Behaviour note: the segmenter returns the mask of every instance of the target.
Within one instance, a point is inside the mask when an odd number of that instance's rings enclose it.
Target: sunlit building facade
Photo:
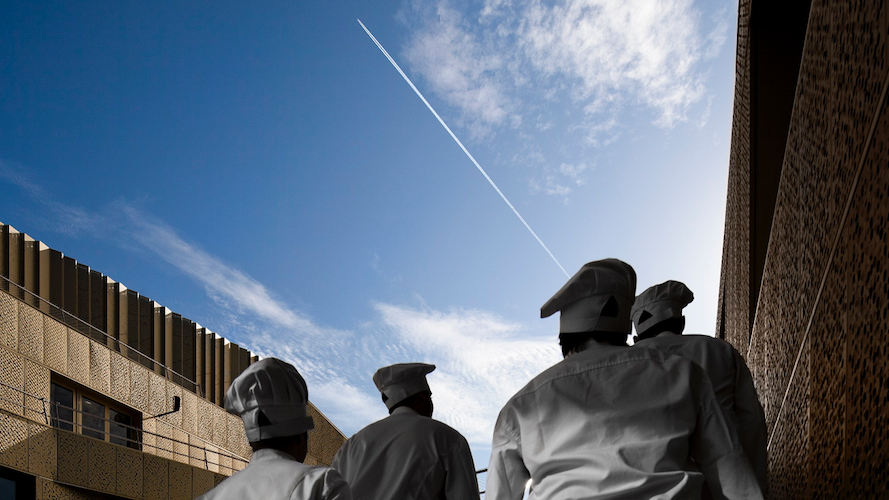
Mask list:
[[[240,419],[222,409],[225,393],[232,380],[258,357],[211,331],[15,229],[0,222],[0,499],[193,499],[247,464],[251,454]],[[307,464],[328,464],[346,437],[310,403],[316,428],[310,435]]]

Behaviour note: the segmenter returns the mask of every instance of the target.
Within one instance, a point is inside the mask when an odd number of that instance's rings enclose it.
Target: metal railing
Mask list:
[[[486,488],[486,483],[488,468],[476,471],[476,475],[478,484],[479,491],[482,499],[484,496]]]
[[[118,352],[128,358],[138,362],[142,365],[163,376],[167,379],[200,396],[205,397],[204,391],[200,384],[179,373],[168,366],[161,363],[137,349],[125,343],[56,305],[44,299],[4,276],[0,275],[0,290],[8,293],[25,304],[57,320],[87,337],[102,343],[110,349]]]
[[[111,443],[112,439],[125,442],[128,448],[163,457],[167,454],[177,461],[191,465],[201,461],[206,469],[211,471],[214,466],[218,472],[230,475],[244,468],[249,461],[242,457],[220,450],[207,449],[208,441],[183,430],[179,430],[191,439],[203,441],[204,447],[168,436],[146,430],[138,426],[126,424],[56,403],[0,381],[0,409],[6,409],[7,405],[21,409],[21,413],[9,411],[26,419],[39,422],[63,431],[72,432]],[[94,420],[103,422],[101,429],[83,424],[84,416]],[[115,435],[110,431],[112,424],[126,430],[126,436]],[[11,399],[4,393],[10,390],[23,397],[20,399]],[[223,464],[218,458],[230,458],[232,465]],[[71,419],[63,418],[63,414],[71,412]],[[29,406],[27,397],[36,404]],[[181,448],[188,449],[187,453],[182,452]],[[34,414],[35,418],[29,417],[29,413]],[[70,430],[61,426],[70,426]],[[235,463],[242,464],[236,468]]]

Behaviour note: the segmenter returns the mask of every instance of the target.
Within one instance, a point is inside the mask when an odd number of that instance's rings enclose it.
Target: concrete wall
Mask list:
[[[758,167],[753,133],[763,117],[755,117],[757,80],[751,71],[757,9],[763,9],[764,0],[740,2],[736,90],[717,334],[732,342],[748,359],[769,424],[770,487],[773,498],[880,498],[889,495],[889,430],[889,233],[889,114],[886,109],[886,92],[889,81],[889,11],[883,2],[813,2],[811,6],[772,216],[765,258],[759,271],[755,263],[755,205],[769,201],[759,199],[753,188]],[[780,52],[780,46],[765,47]]]

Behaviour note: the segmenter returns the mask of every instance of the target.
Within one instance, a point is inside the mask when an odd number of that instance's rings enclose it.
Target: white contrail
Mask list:
[[[443,120],[409,78],[402,70],[396,62],[363,23],[358,19],[360,25],[371,39],[423,102],[458,145],[509,207],[562,271],[566,276],[570,276],[552,253],[498,187],[486,172]]]

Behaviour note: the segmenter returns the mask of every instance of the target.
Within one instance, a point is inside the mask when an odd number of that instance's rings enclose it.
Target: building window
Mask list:
[[[79,433],[93,438],[140,450],[141,434],[141,414],[110,399],[67,380],[52,380],[51,385],[51,423],[53,427]]]
[[[36,498],[35,477],[27,474],[3,467],[0,467],[0,498],[7,500],[32,500]]]
[[[52,382],[51,387],[51,420],[52,426],[58,428],[70,431],[74,431],[74,391]]]

